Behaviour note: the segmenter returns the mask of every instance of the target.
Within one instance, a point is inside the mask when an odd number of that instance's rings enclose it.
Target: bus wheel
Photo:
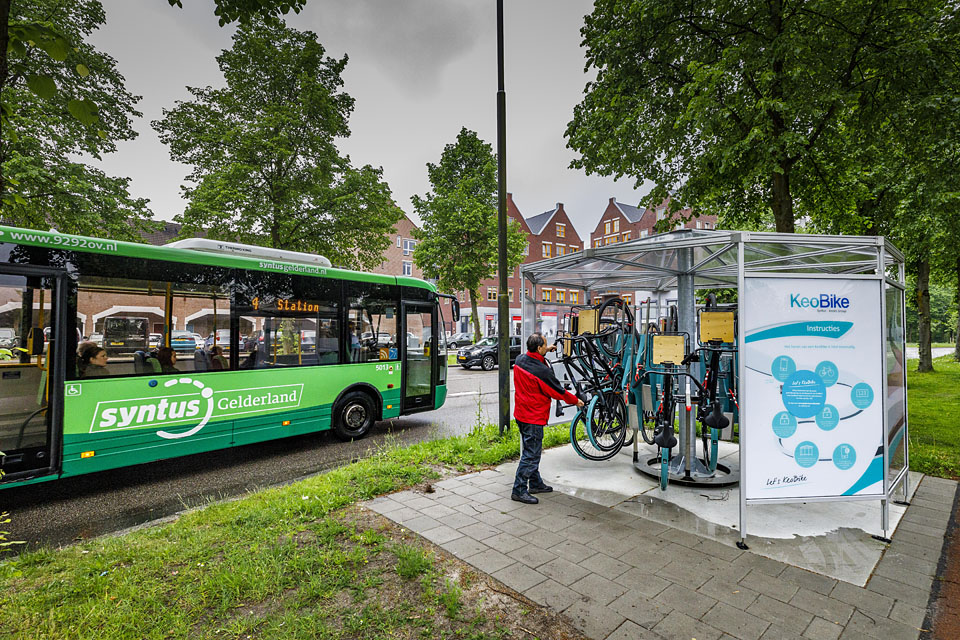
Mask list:
[[[482,359],[481,366],[484,371],[491,371],[495,366],[495,358],[491,355],[487,355]]]
[[[362,438],[369,432],[374,423],[375,405],[369,394],[359,391],[354,391],[345,395],[340,401],[335,409],[333,417],[333,431],[340,440],[348,441]]]

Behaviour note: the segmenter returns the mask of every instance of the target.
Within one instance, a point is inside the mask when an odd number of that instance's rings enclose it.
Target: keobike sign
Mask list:
[[[743,403],[749,429],[744,445],[744,489],[747,499],[795,499],[849,496],[883,498],[883,472],[883,354],[881,309],[881,284],[878,280],[746,277],[741,306],[743,313],[743,352],[749,401]]]

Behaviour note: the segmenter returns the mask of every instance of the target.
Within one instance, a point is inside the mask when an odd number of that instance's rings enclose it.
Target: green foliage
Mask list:
[[[452,619],[456,619],[463,606],[462,598],[462,590],[459,585],[454,581],[447,579],[445,582],[445,589],[439,593],[437,597],[439,602],[445,609],[448,616]]]
[[[679,0],[598,0],[582,31],[589,66],[598,70],[566,131],[570,146],[582,155],[572,164],[592,172],[656,183],[648,201],[656,203],[676,188],[675,202],[692,206],[697,212],[719,214],[724,225],[759,227],[772,216],[779,231],[794,231],[794,218],[802,216],[815,223],[839,216],[854,225],[887,196],[891,186],[904,181],[904,163],[915,168],[906,177],[922,176],[908,148],[950,147],[954,159],[956,145],[930,134],[933,128],[946,125],[956,108],[956,10],[950,0],[905,0],[865,1],[805,0],[797,3],[723,0],[696,4]],[[891,139],[899,149],[895,154],[888,144]]]
[[[219,19],[220,27],[239,20],[247,20],[256,16],[267,17],[275,17],[290,12],[299,13],[305,4],[307,0],[215,0],[215,14]],[[182,0],[168,0],[169,5],[182,8]]]
[[[427,556],[423,549],[416,545],[398,544],[391,548],[391,552],[396,556],[397,560],[396,570],[399,576],[408,580],[416,578],[428,572],[432,567],[433,563],[431,557]]]
[[[438,164],[428,163],[427,168],[432,190],[424,196],[413,196],[414,207],[422,221],[422,228],[413,232],[419,241],[414,252],[414,260],[427,278],[435,278],[439,289],[444,292],[470,291],[475,326],[479,334],[476,297],[480,282],[497,274],[497,252],[498,248],[496,160],[491,145],[481,140],[475,132],[462,127],[455,142],[445,146]],[[507,262],[509,272],[522,262],[526,239],[518,223],[509,219],[507,237]]]
[[[53,0],[29,0],[12,4],[8,29],[10,44],[7,51],[9,74],[2,86],[3,122],[1,154],[3,217],[9,224],[40,229],[56,228],[64,232],[140,240],[139,230],[151,228],[147,200],[129,196],[129,179],[108,176],[101,170],[77,160],[85,156],[100,159],[104,154],[115,152],[118,142],[135,138],[132,119],[141,115],[134,107],[140,98],[129,93],[112,57],[86,42],[106,18],[99,0],[60,2]]]
[[[942,343],[948,343],[956,337],[958,311],[956,301],[956,287],[935,284],[931,284],[930,293],[931,337],[933,342]],[[907,309],[906,326],[906,333],[908,341],[917,341],[919,333],[918,324],[919,324],[915,278],[909,278],[906,296]]]
[[[329,58],[313,32],[292,30],[280,22],[255,18],[241,24],[233,38],[233,46],[216,58],[225,81],[225,88],[187,88],[195,98],[164,111],[164,118],[152,123],[175,160],[194,166],[183,192],[190,202],[178,220],[184,224],[183,234],[206,233],[207,237],[320,253],[339,266],[367,269],[380,264],[394,226],[402,215],[382,177],[382,170],[368,165],[357,169],[337,149],[335,140],[349,135],[348,119],[355,101],[343,91],[342,73],[348,61]]]

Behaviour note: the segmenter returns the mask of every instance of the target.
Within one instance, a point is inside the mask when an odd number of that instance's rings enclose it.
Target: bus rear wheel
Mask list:
[[[333,418],[333,432],[340,439],[346,441],[359,439],[367,435],[374,423],[375,405],[370,395],[361,391],[354,391],[345,395],[335,407]]]

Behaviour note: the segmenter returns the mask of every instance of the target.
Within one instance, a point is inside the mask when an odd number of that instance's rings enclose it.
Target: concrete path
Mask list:
[[[951,348],[944,348],[940,347],[931,349],[932,357],[935,358],[952,353],[955,349]],[[919,358],[919,347],[906,347],[907,359],[915,359]]]
[[[957,482],[925,477],[865,589],[633,515],[560,493],[540,494],[541,503],[532,507],[509,500],[513,478],[492,469],[438,482],[431,493],[401,492],[369,501],[366,506],[422,536],[534,601],[564,613],[588,638],[616,640],[752,640],[835,639],[916,640],[924,625],[944,538],[958,494]]]

